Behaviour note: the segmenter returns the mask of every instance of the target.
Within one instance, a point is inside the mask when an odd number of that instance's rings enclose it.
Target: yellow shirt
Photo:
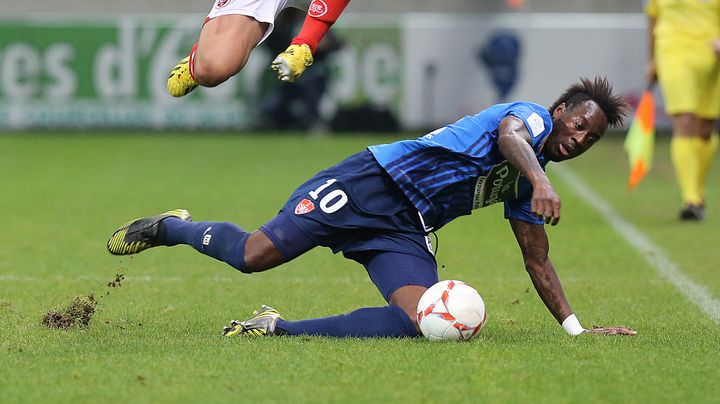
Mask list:
[[[666,45],[682,45],[688,42],[709,41],[720,37],[720,0],[649,0],[645,9],[648,16],[657,18],[654,33],[656,41],[662,42]]]

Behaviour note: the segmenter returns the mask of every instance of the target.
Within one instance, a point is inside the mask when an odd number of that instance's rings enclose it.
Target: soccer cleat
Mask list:
[[[265,305],[262,305],[259,311],[254,311],[253,316],[244,321],[233,320],[229,326],[225,326],[223,330],[223,336],[229,337],[239,335],[244,335],[257,337],[286,335],[286,332],[276,327],[277,320],[282,318],[279,312],[273,308]]]
[[[135,219],[128,222],[119,228],[112,234],[107,243],[108,250],[111,254],[118,255],[126,255],[135,254],[156,246],[161,245],[164,239],[164,226],[160,226],[161,221],[169,217],[175,217],[190,222],[191,218],[190,214],[187,210],[177,209],[158,215],[146,218]]]
[[[312,65],[313,61],[313,57],[309,46],[305,44],[299,45],[294,44],[289,46],[286,50],[278,55],[273,61],[271,65],[271,69],[277,72],[278,79],[287,82],[293,82],[304,72],[306,68]]]
[[[198,83],[193,78],[190,73],[190,64],[189,66],[190,56],[187,56],[180,61],[172,70],[167,82],[167,89],[169,94],[175,97],[181,97],[186,95],[197,87]]]
[[[705,213],[703,205],[687,204],[679,211],[679,216],[680,220],[689,221],[700,221],[704,219]]]

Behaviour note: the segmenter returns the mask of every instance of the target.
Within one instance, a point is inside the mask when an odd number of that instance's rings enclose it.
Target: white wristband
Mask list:
[[[585,330],[581,325],[575,315],[576,314],[571,314],[562,322],[562,326],[569,335],[574,336],[582,334]]]

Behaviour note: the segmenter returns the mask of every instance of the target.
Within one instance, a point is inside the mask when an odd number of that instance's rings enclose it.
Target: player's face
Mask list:
[[[565,104],[558,106],[553,113],[553,131],[549,137],[544,148],[545,155],[552,161],[562,161],[576,157],[585,152],[602,137],[608,126],[607,118],[595,101],[586,101],[577,105],[571,110],[566,109]]]

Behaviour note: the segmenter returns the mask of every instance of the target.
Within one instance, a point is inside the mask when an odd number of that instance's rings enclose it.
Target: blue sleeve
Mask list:
[[[544,107],[532,103],[521,102],[511,104],[506,115],[512,115],[522,120],[529,132],[532,138],[532,146],[534,150],[538,151],[548,136],[552,129],[552,122],[549,112]]]

